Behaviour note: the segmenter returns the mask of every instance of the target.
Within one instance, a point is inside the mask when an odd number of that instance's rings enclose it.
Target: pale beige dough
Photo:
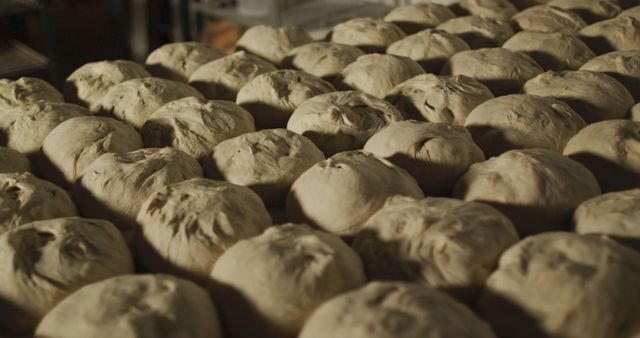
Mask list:
[[[195,70],[207,63],[225,56],[224,52],[212,45],[199,42],[174,42],[159,47],[150,53],[145,62],[145,66],[154,77],[164,78],[169,80],[187,82]]]
[[[383,53],[390,44],[403,38],[406,36],[402,29],[393,24],[380,19],[365,17],[355,18],[338,24],[332,28],[330,35],[331,42],[344,44],[354,46],[362,50],[367,53]]]
[[[470,49],[469,45],[460,37],[444,31],[432,29],[427,29],[408,36],[391,44],[387,49],[387,53],[389,54],[407,57],[417,62],[427,73],[439,73],[442,67],[449,58],[458,52]]]
[[[599,21],[609,19],[614,17],[620,13],[622,9],[619,5],[617,0],[552,0],[547,3],[547,5],[571,11],[578,14],[589,24]]]
[[[29,160],[26,156],[15,150],[1,146],[0,147],[0,173],[15,173],[32,172],[31,164]]]
[[[427,2],[408,5],[403,5],[395,7],[385,15],[384,20],[392,23],[398,26],[407,34],[412,34],[425,29],[434,27],[450,19],[455,18],[455,14],[447,7],[441,4]]]
[[[559,8],[545,5],[538,5],[526,9],[516,14],[511,18],[511,22],[520,30],[535,31],[549,33],[554,33],[577,34],[580,29],[584,28],[586,24],[582,18],[577,14],[573,12]]]
[[[508,22],[512,16],[516,14],[519,10],[508,0],[460,0],[452,4],[461,10],[461,12],[467,15],[476,15]]]
[[[628,51],[616,51],[598,56],[585,63],[580,69],[588,71],[601,72],[611,76],[624,85],[629,91],[637,102],[640,101],[640,50],[630,50]]]
[[[17,105],[32,103],[42,100],[52,102],[64,102],[63,96],[57,89],[47,82],[38,78],[28,77],[22,77],[14,81],[9,79],[0,79],[0,112],[2,112]]]
[[[629,16],[633,17],[639,20],[640,20],[640,5],[636,5],[638,6],[634,6],[623,11],[618,15],[618,17],[622,17]]]
[[[435,28],[445,31],[460,37],[473,49],[499,47],[512,36],[515,34],[508,22],[501,21],[495,19],[472,15],[454,18],[446,21]]]
[[[578,36],[594,51],[598,54],[603,54],[614,51],[623,51],[636,50],[640,49],[640,19],[629,16],[627,17],[619,17],[595,23],[585,27],[579,32]]]
[[[384,98],[390,90],[399,84],[415,76],[425,73],[424,69],[415,61],[407,57],[384,54],[368,54],[360,57],[354,62],[347,66],[342,72],[344,84],[352,88],[374,96],[380,98]]]
[[[328,81],[332,81],[340,77],[343,69],[365,53],[356,47],[343,44],[328,42],[314,42],[292,49],[288,54],[283,63],[286,68],[297,69],[318,77],[322,78]]]
[[[528,31],[521,31],[504,43],[503,48],[515,51],[527,53],[531,57],[545,70],[578,70],[583,64],[596,56],[596,55],[582,40],[572,34]]]
[[[636,103],[630,110],[630,119],[633,121],[640,122],[640,103]]]
[[[236,50],[243,50],[263,58],[268,61],[276,65],[280,65],[288,52],[294,48],[314,41],[310,35],[302,29],[297,27],[282,27],[278,28],[264,25],[257,25],[248,29],[238,41],[236,45]]]

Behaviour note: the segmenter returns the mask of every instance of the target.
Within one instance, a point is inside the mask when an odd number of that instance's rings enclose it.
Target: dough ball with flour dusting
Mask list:
[[[512,36],[515,34],[508,22],[498,20],[475,15],[453,18],[435,27],[460,37],[473,49],[499,47]]]
[[[636,50],[640,48],[640,19],[632,17],[617,17],[615,18],[598,22],[585,27],[578,34],[581,39],[584,40],[589,47],[598,54],[602,54],[614,51],[619,51]]]
[[[330,42],[314,42],[292,49],[288,54],[283,63],[286,68],[291,68],[300,70],[329,81],[337,80],[341,75],[343,69],[365,53],[356,47],[348,45]]]
[[[45,81],[38,78],[28,77],[22,77],[14,81],[9,79],[0,79],[0,111],[3,111],[14,106],[23,104],[34,103],[41,100],[51,102],[63,102],[63,95],[54,87]]]
[[[238,41],[236,45],[236,50],[243,50],[263,58],[273,64],[280,65],[288,52],[294,48],[314,41],[308,33],[300,28],[296,27],[274,27],[262,25],[257,25],[248,29]]]
[[[333,27],[330,34],[330,42],[339,43],[354,46],[362,50],[367,53],[383,53],[390,44],[405,37],[405,33],[397,26],[389,22],[384,21],[380,19],[366,17],[354,18],[339,24]]]
[[[572,34],[528,31],[520,31],[503,44],[503,48],[515,51],[527,53],[530,56],[545,70],[577,70],[586,62],[595,57],[596,55],[583,41]]]
[[[512,16],[516,14],[519,10],[508,0],[459,0],[451,6],[462,14],[471,15],[476,15],[503,21],[508,22]]]
[[[407,57],[417,62],[427,73],[439,73],[442,67],[449,58],[460,51],[469,50],[470,48],[464,40],[457,36],[447,32],[433,29],[426,29],[406,37],[391,44],[387,49],[387,53],[389,54]]]
[[[580,69],[581,70],[605,73],[623,84],[629,91],[637,102],[640,101],[640,50],[630,50],[628,51],[618,51],[605,54],[596,57],[585,63]]]
[[[384,98],[390,90],[399,84],[413,77],[425,73],[424,69],[415,61],[407,57],[384,54],[370,54],[362,56],[345,68],[342,72],[344,84],[352,88],[374,96],[380,98]]]
[[[425,3],[419,3],[408,5],[403,5],[395,7],[385,15],[384,20],[392,23],[398,26],[407,34],[412,34],[425,29],[434,27],[450,19],[455,18],[455,14],[447,7],[441,4],[427,2]]]
[[[198,42],[176,42],[163,45],[156,49],[149,54],[145,62],[145,66],[153,76],[167,79],[175,81],[187,82],[195,70],[207,63],[225,56],[224,52],[211,45]]]
[[[0,147],[0,173],[9,173],[18,172],[16,173],[31,172],[32,169],[30,161],[26,156],[15,150],[1,146]]]
[[[579,14],[588,24],[612,18],[619,14],[622,11],[617,0],[551,0],[546,5],[556,7]]]
[[[582,18],[577,14],[560,8],[544,5],[538,5],[526,9],[513,16],[511,20],[516,28],[525,31],[533,31],[551,33],[577,34],[580,29],[584,28],[586,24]]]

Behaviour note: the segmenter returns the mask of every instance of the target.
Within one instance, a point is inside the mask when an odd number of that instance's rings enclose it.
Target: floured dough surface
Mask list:
[[[630,110],[630,119],[633,121],[640,122],[640,103],[636,103]]]
[[[308,33],[300,28],[291,26],[278,28],[264,25],[257,25],[248,29],[238,41],[236,45],[236,50],[244,50],[260,57],[276,65],[280,65],[288,52],[294,48],[314,41]]]
[[[460,0],[454,5],[459,7],[464,14],[472,15],[476,15],[508,22],[512,16],[516,14],[519,10],[508,0]]]
[[[457,180],[467,169],[471,164],[484,161],[485,157],[481,149],[473,141],[468,131],[463,126],[455,126],[443,123],[433,123],[410,120],[393,123],[372,136],[364,146],[364,150],[386,159],[405,170],[415,178],[425,195],[432,196],[448,196]]]
[[[592,123],[604,120],[624,118],[634,102],[633,98],[628,90],[619,82],[610,76],[602,73],[586,71],[547,71],[526,82],[522,88],[522,92],[526,94],[551,97],[564,101],[568,104],[588,123]]]
[[[552,150],[561,153],[569,140],[580,130],[586,126],[584,120],[567,104],[553,98],[521,94],[515,94],[499,97],[489,100],[475,108],[467,118],[465,126],[471,133],[475,142],[481,147],[487,157],[497,156],[506,151],[513,149],[540,148]]]
[[[331,92],[308,100],[295,110],[288,122],[286,128],[310,139],[328,156],[343,151],[361,149],[369,138],[378,131],[392,122],[404,120],[404,115],[392,105],[386,101],[358,91]]]
[[[76,182],[73,189],[73,195],[83,215],[90,217],[107,219],[113,222],[118,228],[125,229],[134,228],[136,217],[143,203],[152,192],[166,185],[197,177],[202,177],[202,170],[199,164],[195,159],[181,151],[170,148],[147,148],[121,154],[108,153],[101,156],[84,169],[80,177]]]
[[[338,24],[332,28],[330,35],[330,42],[339,43],[357,47],[367,53],[383,53],[390,44],[403,38],[406,36],[401,28],[389,22],[373,18],[364,17],[360,18],[354,18]]]
[[[464,75],[475,79],[483,83],[491,90],[494,95],[499,96],[519,92],[522,85],[528,80],[542,73],[543,70],[534,59],[522,52],[516,52],[503,48],[484,48],[473,50],[460,52],[450,58],[443,68],[440,74],[447,75]]]
[[[515,34],[508,22],[501,21],[495,19],[472,15],[454,18],[447,21],[437,26],[437,29],[445,31],[458,36],[465,40],[472,50],[473,49],[499,47],[512,36]]]
[[[203,98],[202,94],[192,87],[184,83],[180,82],[157,78],[142,78],[125,81],[112,87],[104,97],[102,103],[102,108],[104,112],[130,124],[138,129],[142,127],[150,115],[156,110],[167,103],[185,97],[190,97]]]
[[[424,69],[415,61],[407,57],[384,54],[370,54],[362,56],[345,68],[342,72],[344,84],[352,88],[374,96],[380,98],[384,98],[389,91],[399,84],[413,77],[424,73]]]
[[[461,38],[448,32],[431,29],[427,29],[408,36],[391,44],[387,49],[387,53],[407,57],[419,63],[426,72],[431,73],[439,73],[443,65],[450,57],[459,52],[470,49],[467,43]]]
[[[486,279],[495,268],[502,253],[519,240],[516,230],[508,218],[488,205],[472,202],[465,202],[448,198],[428,198],[419,200],[405,197],[393,197],[366,222],[365,226],[355,239],[353,246],[362,259],[369,280],[402,280],[420,283],[445,291],[463,301],[472,301],[483,286]]]
[[[341,235],[353,235],[359,232],[368,218],[382,207],[387,198],[395,195],[399,195],[420,198],[424,196],[417,183],[407,172],[386,160],[363,151],[348,151],[339,153],[324,161],[319,162],[305,172],[295,181],[287,198],[287,215],[289,220],[295,222],[305,222],[326,231]]]
[[[638,6],[634,6],[623,11],[617,16],[621,17],[630,16],[640,20],[640,5],[636,5]]]
[[[224,52],[212,45],[198,42],[177,42],[164,45],[156,49],[149,54],[145,62],[145,66],[154,77],[158,77],[176,81],[188,82],[190,77],[196,69],[209,62],[225,56]]]
[[[547,3],[547,5],[560,8],[566,10],[571,11],[578,14],[589,24],[599,21],[613,18],[621,12],[621,8],[619,5],[617,0],[552,0]]]
[[[244,109],[232,102],[220,100],[213,101],[192,97],[188,97],[168,103],[157,110],[149,117],[140,131],[146,147],[157,148],[169,146],[182,151],[203,162],[211,153],[216,145],[225,140],[255,130],[254,121],[252,115]]]
[[[218,315],[214,304],[205,290],[194,283],[167,275],[135,275],[129,274],[108,279],[101,282],[85,286],[59,304],[46,316],[36,329],[36,336],[65,338],[80,337],[109,338],[113,337],[128,338],[178,337],[191,338],[218,338],[222,336]]]
[[[407,34],[412,34],[425,29],[434,27],[446,21],[455,17],[455,14],[447,7],[441,4],[426,2],[428,3],[419,3],[408,5],[403,5],[395,7],[385,15],[384,20],[392,23],[398,26]]]
[[[604,73],[611,76],[620,82],[627,88],[637,102],[640,101],[640,50],[632,50],[628,51],[617,51],[601,55],[592,59],[583,65],[580,70],[599,72]]]
[[[64,100],[62,94],[57,89],[47,82],[38,78],[28,77],[22,77],[15,81],[8,79],[0,79],[0,110],[3,111],[14,106],[23,104],[34,103],[41,100],[52,102],[63,102]]]
[[[126,123],[109,117],[89,116],[81,116],[63,122],[50,132],[43,142],[38,159],[38,167],[42,176],[64,188],[70,188],[75,180],[79,177],[84,168],[102,155],[109,152],[118,153],[124,153],[143,148],[142,139],[135,129]]]
[[[242,87],[237,96],[236,103],[250,112],[253,116],[257,126],[276,128],[285,126],[294,110],[304,102],[315,96],[335,91],[334,87],[329,83],[319,78],[304,72],[295,70],[278,70],[259,75]]]
[[[521,31],[504,43],[503,48],[526,53],[530,56],[545,70],[578,70],[583,64],[596,56],[596,55],[583,41],[572,34],[528,31]]]
[[[411,283],[395,282],[371,282],[365,286],[357,290],[343,294],[324,303],[310,318],[303,329],[300,338],[321,338],[325,337],[344,338],[360,337],[377,338],[392,338],[396,337],[417,338],[461,337],[494,338],[494,333],[488,324],[481,320],[470,310],[447,295],[434,289]]]
[[[295,48],[290,51],[285,59],[284,64],[286,68],[291,68],[300,70],[329,81],[339,78],[343,69],[365,53],[354,46],[330,42],[314,42]]]
[[[628,120],[611,120],[595,123],[583,129],[570,140],[564,150],[563,154],[570,157],[586,166],[596,177],[603,191],[607,192],[635,188],[640,188],[640,123]]]
[[[0,146],[0,173],[14,173],[32,172],[31,164],[29,160],[26,156],[15,150],[8,148]]]
[[[133,273],[134,269],[132,257],[120,232],[110,223],[103,220],[70,217],[27,223],[0,236],[0,312],[4,314],[0,318],[0,326],[18,332],[29,332],[33,330],[44,315],[48,312],[59,302],[84,285],[122,274]]]
[[[582,29],[579,33],[579,37],[583,40],[598,54],[602,54],[614,51],[621,51],[638,50],[640,45],[640,19],[632,17],[616,17],[616,18],[598,22],[590,25]]]
[[[259,197],[248,188],[225,182],[199,178],[189,180],[165,186],[154,191],[143,203],[137,217],[137,221],[140,227],[135,246],[138,259],[146,269],[152,272],[164,272],[186,277],[204,283],[219,257],[237,241],[259,235],[272,224],[269,214]]]
[[[463,75],[453,76],[440,76],[432,74],[423,74],[412,78],[400,84],[390,91],[385,99],[390,102],[410,119],[447,123],[457,125],[463,125],[469,113],[477,106],[483,102],[494,97],[490,90],[482,83],[472,78]]]
[[[541,149],[510,150],[499,156],[491,158],[486,161],[472,165],[454,186],[453,197],[467,201],[484,202],[494,207],[508,216],[522,236],[548,231],[568,228],[571,216],[576,207],[584,201],[601,194],[598,183],[589,170],[579,163],[552,150]]]
[[[505,338],[518,337],[530,338],[537,337],[596,338],[623,337],[635,337],[640,330],[640,254],[612,241],[594,236],[585,236],[564,232],[556,232],[537,235],[523,240],[506,251],[501,257],[498,269],[489,278],[478,305],[479,313],[490,322],[500,336]]]
[[[305,171],[316,163],[325,159],[324,155],[320,149],[309,139],[286,129],[267,129],[253,133],[249,133],[224,141],[216,146],[212,156],[212,164],[206,175],[216,178],[220,178],[232,183],[249,187],[258,194],[267,206],[283,206],[290,188],[294,181]]]
[[[64,86],[64,95],[66,101],[86,107],[93,113],[98,113],[102,107],[102,99],[112,87],[122,82],[136,78],[142,78],[151,76],[142,66],[134,62],[126,60],[111,60],[88,63],[75,70],[66,80]]]
[[[219,305],[226,332],[229,336],[240,337],[283,337],[296,336],[306,320],[318,306],[339,294],[362,286],[366,282],[361,261],[357,254],[337,236],[313,229],[305,224],[295,224],[290,223],[268,228],[262,235],[240,241],[222,255],[212,270],[211,277],[217,284],[213,289],[214,298]]]
[[[275,71],[277,68],[272,64],[259,57],[244,51],[238,51],[233,54],[223,57],[205,64],[193,72],[189,80],[189,84],[200,91],[208,99],[217,99],[235,101],[238,92],[242,86],[255,77],[266,72]]]
[[[526,9],[514,15],[511,20],[515,26],[521,30],[542,32],[549,33],[554,33],[577,34],[580,29],[584,28],[586,24],[582,18],[576,13],[556,7],[544,5],[538,5]]]

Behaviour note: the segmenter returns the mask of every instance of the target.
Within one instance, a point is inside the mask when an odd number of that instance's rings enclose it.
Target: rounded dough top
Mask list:
[[[209,62],[225,56],[224,52],[213,46],[208,44],[197,42],[176,42],[163,45],[156,49],[149,54],[145,62],[145,66],[154,77],[158,77],[176,81],[188,82],[190,77],[196,69]]]
[[[629,51],[616,51],[598,56],[585,63],[580,69],[581,70],[606,73],[622,83],[630,92],[633,95],[636,102],[640,101],[640,50],[631,50]]]
[[[330,80],[340,76],[343,69],[365,53],[356,47],[343,44],[328,42],[314,42],[295,48],[290,51],[285,59],[284,63],[287,68],[295,68],[324,79]]]
[[[469,45],[460,37],[444,31],[432,29],[427,29],[408,36],[391,44],[387,49],[387,53],[407,57],[417,62],[421,65],[424,70],[431,73],[438,73],[444,64],[450,57],[459,52],[470,49]]]
[[[287,128],[310,139],[328,156],[343,151],[361,149],[369,138],[378,131],[392,122],[404,120],[403,114],[386,101],[358,91],[346,91],[342,92],[335,92],[317,96],[307,101],[295,110],[288,122]]]
[[[514,14],[518,13],[518,9],[508,0],[461,0],[456,3],[462,10],[470,15],[476,15],[504,21],[509,21]]]
[[[367,53],[383,53],[390,44],[405,37],[405,33],[397,26],[391,23],[379,19],[364,17],[359,18],[354,18],[339,24],[333,27],[330,34],[330,41],[336,43],[340,43],[357,47]]]
[[[640,49],[640,19],[632,17],[618,17],[598,22],[585,27],[578,33],[579,37],[583,40],[598,54],[602,54],[614,51],[619,51],[636,50]]]
[[[603,20],[612,18],[619,14],[622,10],[617,0],[551,0],[546,5],[556,7],[579,14],[588,24]]]
[[[26,156],[15,150],[1,146],[0,147],[0,173],[15,173],[31,172],[31,164],[29,160]]]
[[[639,20],[640,20],[640,5],[636,5],[638,6],[634,6],[623,11],[618,15],[618,17],[622,17],[629,16],[634,17]]]
[[[424,196],[417,183],[407,172],[388,161],[363,151],[348,151],[340,153],[316,164],[305,172],[295,181],[287,198],[287,216],[292,221],[302,221],[329,232],[341,235],[353,235],[360,231],[367,219],[375,212],[381,208],[388,197],[399,195],[420,198]]]
[[[508,22],[480,16],[473,15],[468,16],[453,18],[437,26],[437,29],[445,31],[458,36],[465,40],[472,49],[499,47],[512,36],[515,34]]]
[[[259,25],[248,29],[238,41],[236,47],[237,50],[244,50],[263,58],[268,61],[276,65],[280,65],[288,52],[294,48],[314,41],[310,35],[302,29],[297,27],[282,27],[278,28],[269,26]]]
[[[412,34],[427,28],[432,28],[446,21],[455,17],[455,14],[447,7],[441,4],[433,3],[418,3],[420,4],[405,5],[394,7],[383,19],[398,26],[407,34]]]
[[[21,104],[34,103],[41,100],[52,102],[64,102],[63,96],[57,89],[47,82],[38,78],[28,77],[22,77],[15,81],[8,79],[0,79],[0,111],[3,111],[7,109]]]
[[[521,30],[542,32],[549,33],[555,32],[569,34],[577,34],[580,29],[584,28],[586,24],[582,18],[577,14],[573,12],[559,8],[545,5],[540,5],[528,8],[514,15],[511,20],[515,26]]]
[[[556,32],[522,31],[516,34],[503,44],[503,48],[526,53],[534,59],[544,70],[578,70],[583,64],[597,55],[579,38],[572,34]]]
[[[342,73],[344,77],[343,82],[352,88],[361,91],[379,98],[384,98],[389,91],[399,84],[415,76],[425,73],[424,69],[416,62],[407,57],[384,54],[368,54],[360,57],[344,69]]]

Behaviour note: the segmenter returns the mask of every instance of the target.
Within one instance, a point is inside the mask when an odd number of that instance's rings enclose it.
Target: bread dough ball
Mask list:
[[[537,235],[526,239],[513,246],[502,255],[498,269],[489,278],[478,305],[479,314],[489,321],[500,337],[510,338],[515,337],[532,338],[547,337],[590,338],[635,337],[639,331],[640,313],[640,254],[607,239],[564,232],[556,232]]]
[[[82,107],[73,104],[43,101],[36,101],[38,102],[23,105],[19,105],[4,111],[0,115],[0,143],[23,154],[30,156],[35,156],[41,147],[44,140],[51,131],[59,124],[69,119],[82,116],[89,115],[89,111]]]
[[[187,97],[169,103],[159,108],[149,117],[140,131],[146,147],[155,148],[170,146],[182,151],[190,155],[203,163],[213,150],[216,145],[225,140],[242,134],[255,131],[254,120],[249,112],[232,102],[220,100],[213,101],[192,97]]]
[[[392,122],[404,120],[404,115],[392,105],[386,101],[358,91],[345,91],[325,94],[317,96],[308,100],[298,107],[291,116],[286,128],[308,138],[327,156],[343,151],[361,149],[369,138],[378,131]]]
[[[354,46],[367,53],[384,53],[386,49],[390,44],[403,38],[406,36],[402,29],[393,24],[380,19],[365,17],[355,18],[338,24],[332,28],[330,35],[331,42],[344,44]]]
[[[447,123],[457,125],[463,125],[469,113],[477,106],[483,102],[494,97],[490,90],[481,82],[463,75],[455,76],[440,76],[432,74],[419,75],[400,84],[390,91],[385,99],[390,102],[410,119]]]
[[[117,227],[122,229],[133,228],[136,224],[135,219],[143,203],[152,192],[164,186],[197,177],[202,177],[202,169],[197,161],[183,152],[172,148],[147,148],[121,154],[113,153],[107,153],[101,156],[85,168],[78,180],[74,183],[73,194],[83,215],[90,217],[107,219],[113,222]]]
[[[424,73],[423,68],[416,62],[407,57],[384,54],[368,54],[360,57],[354,62],[345,68],[342,73],[344,78],[343,82],[350,87],[379,98],[384,98],[389,91],[399,84],[413,77]]]
[[[640,123],[628,120],[610,120],[596,123],[586,127],[574,136],[566,145],[563,154],[581,163],[594,174],[604,192],[623,190],[634,188],[640,188]]]
[[[135,129],[126,123],[109,117],[83,116],[64,121],[51,131],[44,140],[38,158],[38,167],[42,176],[62,187],[69,189],[84,169],[96,159],[106,153],[124,153],[143,148],[142,139]]]
[[[398,282],[371,282],[364,287],[354,291],[345,293],[326,302],[310,317],[300,334],[300,338],[322,338],[326,337],[341,338],[363,337],[374,338],[392,338],[396,337],[415,338],[464,337],[489,338],[495,337],[489,325],[481,320],[469,309],[442,292],[418,284]]]
[[[36,329],[36,336],[65,338],[78,337],[109,338],[113,337],[128,338],[178,337],[193,338],[221,338],[222,334],[216,309],[206,290],[188,281],[166,275],[125,275],[112,278],[83,287],[62,302],[46,315]]]
[[[66,101],[86,107],[93,113],[98,113],[102,108],[102,100],[109,90],[114,86],[125,81],[137,78],[152,77],[144,68],[144,67],[134,62],[125,60],[108,60],[88,63],[75,70],[66,80],[64,86],[64,94]]]
[[[499,156],[491,158],[486,161],[472,165],[454,186],[453,197],[467,201],[484,202],[494,207],[509,217],[516,227],[521,236],[559,229],[567,228],[574,209],[582,202],[600,194],[598,183],[592,173],[579,163],[554,151],[545,149],[525,149],[508,151]]]
[[[378,156],[386,159],[405,170],[414,177],[424,193],[429,196],[448,196],[457,180],[467,169],[471,164],[484,161],[485,157],[482,151],[473,141],[468,131],[464,127],[440,123],[419,122],[414,120],[393,123],[372,136],[364,146],[364,150]]]
[[[560,8],[566,10],[571,11],[578,14],[589,24],[599,21],[609,19],[614,17],[620,13],[622,9],[619,5],[617,0],[552,0],[547,3],[547,5]]]
[[[433,73],[438,73],[446,61],[452,56],[460,51],[469,50],[470,48],[464,40],[457,36],[440,30],[427,29],[406,37],[393,43],[388,48],[386,53],[390,54],[407,57],[419,63],[426,72]]]
[[[633,106],[630,111],[630,119],[633,121],[640,122],[640,103],[638,103]]]
[[[154,191],[143,203],[137,217],[137,221],[140,227],[135,246],[138,260],[150,272],[164,272],[183,276],[205,284],[213,267],[221,255],[237,241],[259,235],[272,224],[269,214],[259,197],[250,189],[229,183],[201,178],[196,178],[165,186]]]
[[[217,99],[235,101],[238,91],[249,81],[259,75],[268,72],[277,70],[275,66],[259,57],[244,51],[239,51],[235,53],[207,63],[196,70],[192,74],[189,81],[190,85],[199,90],[208,99]]]
[[[184,83],[180,82],[157,78],[142,78],[125,81],[112,87],[104,97],[102,103],[102,108],[106,114],[109,114],[121,120],[129,123],[137,129],[141,128],[152,113],[166,103],[182,98],[192,96],[198,98],[203,98],[202,94],[192,87]]]
[[[12,149],[0,146],[0,173],[15,173],[31,172],[31,164],[28,158],[24,155],[19,152]]]
[[[326,80],[331,81],[335,80],[340,77],[343,69],[365,53],[358,48],[351,46],[337,43],[327,42],[314,42],[292,49],[288,54],[284,62],[285,68],[297,69]]]
[[[512,36],[515,34],[508,22],[498,20],[474,15],[455,18],[449,20],[437,26],[437,30],[442,30],[461,37],[473,49],[499,47]]]
[[[629,190],[607,193],[583,202],[575,211],[573,217],[573,224],[577,233],[584,234],[591,234],[604,235],[630,247],[640,251],[640,223],[637,222],[640,217],[640,189]]]
[[[526,82],[522,88],[522,92],[526,94],[551,97],[564,101],[572,107],[588,124],[604,120],[624,118],[634,102],[633,98],[629,92],[622,84],[606,74],[586,71],[563,71],[559,72],[547,71]]]
[[[111,223],[103,220],[69,217],[38,221],[26,224],[0,235],[0,314],[0,326],[18,332],[28,332],[33,330],[44,315],[48,312],[59,302],[81,287],[110,277],[134,272],[134,267],[131,255],[122,235]]]
[[[320,149],[309,139],[286,129],[268,129],[257,132],[245,134],[222,142],[216,146],[212,158],[212,166],[207,171],[208,176],[223,179],[231,183],[249,187],[258,194],[267,206],[283,206],[291,186],[300,175],[316,163],[325,159],[324,155]]]
[[[621,12],[618,16],[619,17],[626,17],[628,16],[633,17],[639,20],[640,20],[640,5],[639,5],[632,7],[625,10]]]
[[[337,236],[313,229],[304,224],[289,224],[270,227],[261,235],[240,241],[230,248],[221,256],[211,272],[211,278],[218,284],[212,288],[214,297],[219,304],[227,335],[233,337],[292,337],[296,335],[312,312],[325,301],[339,294],[362,286],[366,281],[359,256]]]
[[[640,45],[640,20],[633,17],[619,17],[595,23],[585,27],[579,33],[579,37],[586,42],[586,44],[598,54],[602,54],[614,51],[638,50]]]
[[[519,10],[508,0],[458,0],[453,6],[458,9],[462,15],[476,15],[503,21],[508,22],[512,16],[516,14]]]
[[[545,70],[577,70],[586,62],[596,56],[594,52],[581,40],[574,35],[562,33],[539,32],[531,31],[521,31],[508,40],[502,47],[510,50],[527,53],[530,56]]]
[[[472,202],[466,202],[448,198],[428,198],[419,200],[406,197],[391,197],[387,203],[366,222],[365,226],[355,239],[353,247],[362,259],[369,280],[402,280],[421,283],[447,292],[464,302],[472,302],[476,295],[482,288],[486,279],[497,265],[500,255],[519,240],[515,227],[507,217],[488,205]]]
[[[34,103],[41,100],[52,102],[62,102],[64,101],[61,93],[54,87],[45,81],[38,78],[28,77],[22,77],[15,81],[8,79],[0,79],[0,111],[2,111],[23,104]]]
[[[224,52],[212,45],[198,42],[176,42],[163,45],[156,49],[149,54],[145,62],[145,66],[154,77],[164,78],[169,80],[187,82],[195,70],[207,63],[225,56]]]
[[[407,34],[412,34],[425,29],[434,27],[450,19],[455,18],[455,14],[447,7],[441,4],[433,3],[417,3],[419,4],[406,5],[394,7],[384,18],[385,21],[390,22],[398,26]]]
[[[302,29],[297,27],[274,27],[262,25],[257,25],[248,29],[238,41],[236,45],[236,50],[243,50],[263,58],[268,61],[279,66],[289,51],[296,47],[313,42],[314,41],[308,33]]]
[[[29,173],[2,173],[0,176],[0,234],[7,232],[23,224],[41,220],[75,216],[78,214],[75,206],[68,193],[59,187],[47,181],[38,178]]]
[[[620,82],[627,88],[637,102],[640,102],[640,50],[631,50],[629,51],[618,51],[605,54],[592,59],[583,65],[580,69],[581,70],[606,73]]]
[[[519,92],[522,85],[528,80],[542,73],[543,69],[539,66],[535,60],[526,54],[521,52],[516,52],[503,48],[487,48],[460,52],[449,59],[443,68],[441,74],[446,75],[464,75],[474,78],[487,86],[495,96],[500,96]]]
[[[467,118],[465,126],[473,135],[473,139],[482,149],[487,157],[496,156],[513,149],[542,148],[561,153],[569,140],[580,130],[586,126],[584,120],[567,104],[553,98],[522,94],[515,94],[499,97],[489,100],[475,108]]]
[[[294,182],[288,196],[286,205],[288,219],[294,222],[305,222],[329,232],[345,236],[354,235],[359,232],[368,218],[382,207],[387,198],[395,195],[399,195],[420,198],[424,196],[417,183],[407,172],[388,161],[369,153],[361,151],[348,151],[340,153],[316,164],[305,172]]]
[[[548,33],[562,33],[575,35],[580,30],[586,26],[584,20],[577,14],[573,12],[559,8],[545,5],[540,5],[528,8],[514,15],[511,20],[515,27],[524,31],[534,31]]]

